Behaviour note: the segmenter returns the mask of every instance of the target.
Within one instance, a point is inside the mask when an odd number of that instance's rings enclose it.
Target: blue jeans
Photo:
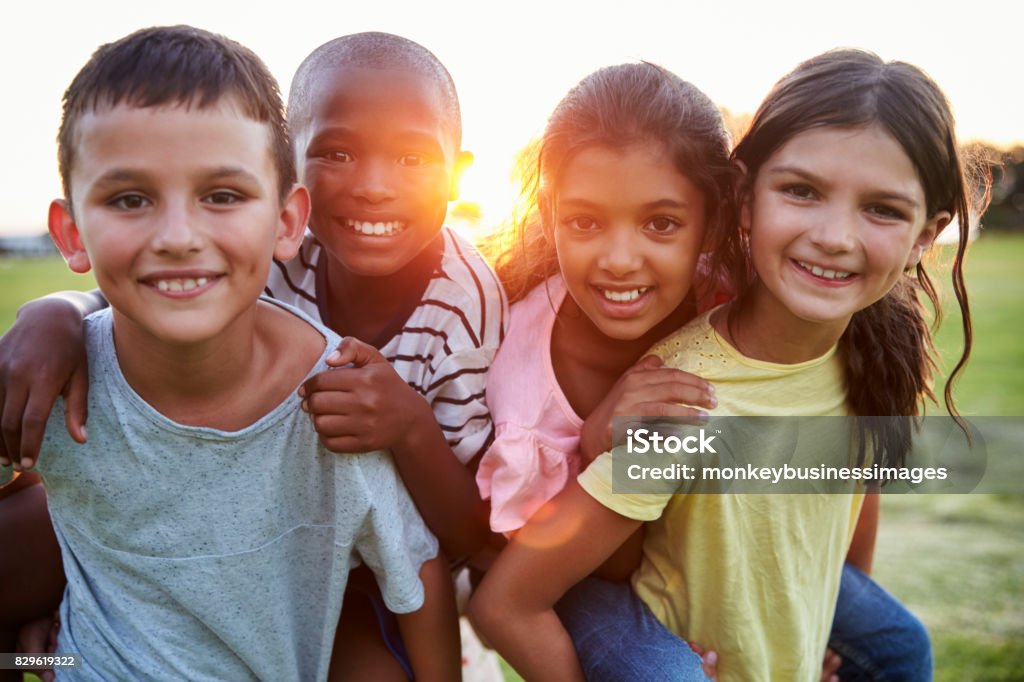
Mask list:
[[[845,564],[829,644],[844,660],[838,674],[843,682],[931,682],[933,675],[933,665],[930,638],[923,624],[898,601],[865,574],[849,564]]]
[[[589,576],[571,589],[555,606],[555,610],[572,639],[586,679],[591,682],[704,682],[709,679],[702,672],[700,657],[682,640],[659,622],[644,602],[637,597],[628,583],[615,583]]]
[[[682,639],[663,626],[627,584],[613,583],[590,576],[566,594],[555,609],[572,639],[585,675],[590,682],[616,682],[620,680],[659,680],[685,682],[706,680],[699,658]],[[844,564],[829,646],[844,658],[838,675],[843,682],[929,682],[932,678],[932,657],[929,636],[919,620],[868,576],[849,564]]]

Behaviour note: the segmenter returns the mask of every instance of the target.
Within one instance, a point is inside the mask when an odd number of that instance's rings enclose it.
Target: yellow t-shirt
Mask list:
[[[612,453],[604,453],[578,477],[583,488],[605,506],[629,518],[648,521],[642,565],[633,576],[633,587],[662,623],[684,639],[719,653],[719,679],[723,682],[782,680],[793,682],[818,680],[831,625],[842,567],[862,501],[862,494],[612,494]],[[746,358],[714,332],[706,313],[652,349],[666,364],[701,376],[714,383],[718,405],[712,416],[822,416],[846,414],[841,368],[834,348],[822,357],[795,365],[780,365]]]

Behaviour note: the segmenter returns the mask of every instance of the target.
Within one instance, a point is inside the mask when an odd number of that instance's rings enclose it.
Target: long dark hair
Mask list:
[[[523,181],[522,206],[506,226],[485,244],[485,251],[495,262],[496,270],[512,303],[524,297],[529,291],[559,270],[554,245],[544,234],[544,225],[551,227],[552,216],[541,214],[542,197],[555,195],[564,165],[583,148],[598,145],[619,148],[640,142],[654,142],[665,146],[680,172],[703,192],[706,206],[705,249],[713,252],[715,260],[725,262],[732,247],[725,235],[733,225],[732,186],[737,174],[729,159],[730,140],[720,111],[702,91],[662,67],[642,62],[604,67],[590,74],[570,90],[551,114],[542,137],[524,151],[518,164]]]
[[[763,163],[790,138],[811,128],[831,126],[846,128],[880,125],[894,137],[914,165],[924,191],[929,218],[942,210],[950,213],[960,234],[952,269],[952,284],[962,317],[964,347],[944,389],[944,402],[951,415],[958,416],[952,393],[953,382],[965,366],[972,347],[973,333],[963,268],[972,219],[984,209],[987,189],[972,196],[974,186],[988,187],[987,177],[976,184],[957,145],[951,108],[939,87],[920,69],[904,62],[885,62],[870,52],[846,49],[827,52],[802,63],[775,85],[751,120],[750,128],[732,153],[749,171],[740,194],[747,194]],[[886,417],[916,417],[921,413],[923,398],[935,400],[930,384],[935,364],[931,333],[918,292],[924,292],[933,305],[937,325],[942,316],[937,291],[922,262],[903,275],[892,291],[871,306],[855,314],[840,341],[848,406],[853,414],[863,418],[861,460],[865,440],[885,464],[901,464],[910,443],[912,425],[909,420]]]

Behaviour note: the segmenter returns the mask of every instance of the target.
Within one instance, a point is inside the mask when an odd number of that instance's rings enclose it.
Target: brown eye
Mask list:
[[[906,215],[900,210],[891,206],[879,204],[868,207],[869,212],[876,216],[888,220],[906,220]]]
[[[205,199],[207,203],[223,206],[232,205],[240,202],[244,199],[242,196],[235,192],[223,190],[210,193]]]
[[[676,220],[672,218],[662,216],[654,218],[647,223],[646,228],[651,232],[658,234],[670,234],[680,227],[680,223]]]
[[[140,209],[150,204],[149,200],[141,194],[123,194],[116,197],[109,202],[109,205],[118,209],[127,211]]]
[[[571,229],[580,232],[589,232],[594,230],[598,227],[596,221],[589,217],[585,216],[578,216],[566,220],[565,225]]]
[[[785,194],[798,199],[812,199],[816,197],[816,192],[810,185],[804,184],[791,184],[783,187],[782,190]]]

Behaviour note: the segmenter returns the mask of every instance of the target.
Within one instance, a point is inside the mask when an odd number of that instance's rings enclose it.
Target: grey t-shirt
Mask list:
[[[398,476],[389,453],[380,451],[356,455],[336,455],[324,450],[294,394],[254,424],[235,433],[180,425],[159,414],[128,385],[116,360],[109,309],[86,319],[86,334],[90,374],[88,443],[80,446],[67,436],[60,404],[52,412],[38,465],[47,489],[51,515],[63,555],[68,584],[61,607],[60,653],[80,653],[80,667],[62,670],[61,679],[324,680],[348,572],[362,560],[373,569],[388,607],[398,613],[419,609],[424,595],[418,572],[423,562],[437,555],[437,541],[423,523]],[[326,338],[325,352],[310,374],[326,369],[324,358],[337,346],[338,336],[310,321]],[[2,469],[0,479],[10,478],[10,469]]]

